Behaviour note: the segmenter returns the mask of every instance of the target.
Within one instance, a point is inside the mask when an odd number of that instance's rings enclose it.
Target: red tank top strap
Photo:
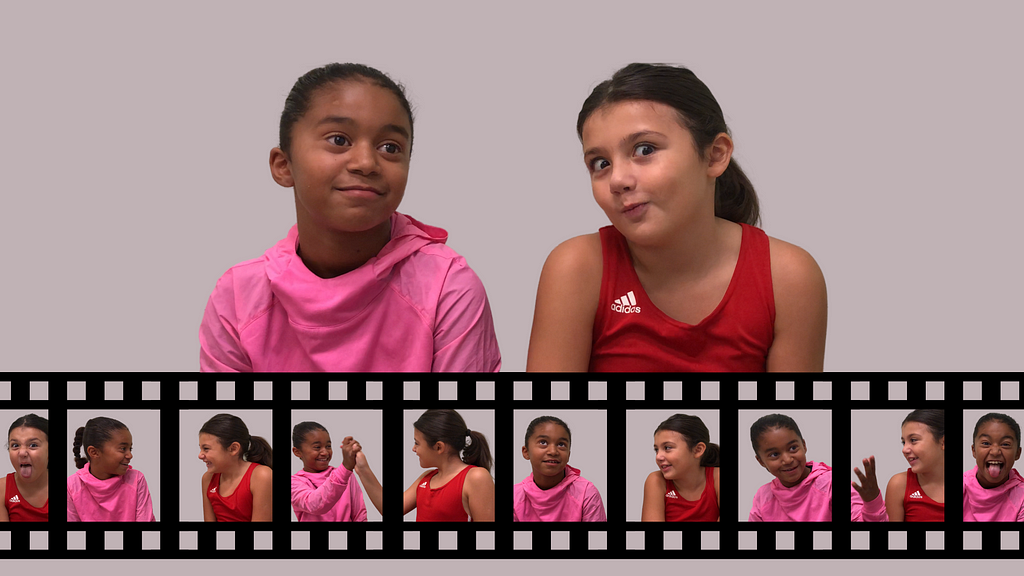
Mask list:
[[[904,522],[944,522],[944,504],[937,502],[926,494],[920,484],[916,474],[908,467],[906,485],[903,503],[904,507]]]
[[[417,488],[416,495],[417,509],[416,522],[466,522],[470,520],[462,502],[462,496],[465,479],[473,465],[468,465],[444,485],[437,488],[430,488],[430,481],[438,473],[436,469],[424,476]]]
[[[11,522],[48,522],[48,500],[44,503],[42,508],[36,508],[26,501],[17,486],[14,473],[9,473],[6,477],[4,505]]]

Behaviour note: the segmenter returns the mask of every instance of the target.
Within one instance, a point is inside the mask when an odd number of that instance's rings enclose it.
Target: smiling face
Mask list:
[[[971,446],[972,454],[976,460],[978,470],[976,476],[983,488],[993,488],[1001,485],[1007,481],[1014,464],[1021,456],[1021,446],[1011,427],[1005,423],[997,420],[990,420],[980,426]]]
[[[793,487],[797,485],[809,474],[810,470],[806,464],[806,444],[792,429],[781,427],[776,427],[763,432],[758,438],[757,461],[782,483],[786,487]]]
[[[553,422],[544,422],[535,426],[533,434],[529,438],[527,446],[522,448],[524,457],[530,460],[535,478],[539,477],[554,478],[560,479],[564,477],[564,471],[570,456],[570,444],[569,435],[563,426]]]
[[[661,245],[681,230],[702,218],[714,218],[715,180],[728,166],[728,157],[724,163],[701,159],[691,137],[674,108],[660,103],[648,101],[625,101],[604,106],[593,113],[585,122],[582,132],[584,159],[590,173],[594,197],[613,225],[631,242],[643,245]],[[729,156],[732,145],[729,139]]]
[[[679,433],[669,430],[659,430],[654,437],[654,448],[656,456],[656,462],[665,479],[670,480],[681,479],[699,470],[701,457],[706,447],[702,442],[692,449],[687,445],[685,438]]]
[[[204,433],[200,433],[199,438],[200,452],[198,457],[206,466],[208,471],[219,473],[230,470],[232,466],[237,464],[237,462],[241,457],[241,448],[237,442],[233,443],[225,449],[219,438],[210,434]]]
[[[340,232],[364,232],[386,224],[401,202],[408,177],[411,126],[408,115],[393,93],[367,81],[345,80],[332,83],[315,92],[308,109],[292,128],[290,149],[287,155],[275,148],[271,156],[272,175],[280,185],[294,188],[300,235]]]
[[[333,455],[332,443],[329,434],[324,430],[316,429],[307,433],[299,447],[293,447],[293,453],[303,462],[303,470],[307,472],[322,472],[328,468]]]
[[[9,456],[15,471],[23,481],[31,482],[42,477],[46,474],[48,462],[48,444],[47,435],[40,430],[35,428],[25,426],[12,429],[8,438]]]
[[[440,460],[437,451],[427,440],[419,430],[414,427],[414,437],[413,452],[418,456],[420,467],[425,468],[437,467]]]
[[[912,471],[916,474],[927,472],[942,470],[944,466],[944,439],[936,439],[928,426],[918,422],[907,422],[902,426],[901,439],[903,446],[902,452],[909,464]]]
[[[125,474],[133,457],[132,450],[132,436],[129,430],[123,428],[112,430],[109,439],[100,446],[90,446],[86,447],[89,458],[90,472],[98,479],[106,479],[112,476],[120,476]]]

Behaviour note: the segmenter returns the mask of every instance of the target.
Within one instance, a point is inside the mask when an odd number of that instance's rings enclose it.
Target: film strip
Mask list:
[[[48,523],[0,523],[0,557],[36,558],[42,549],[50,558],[241,558],[578,558],[601,559],[660,558],[930,558],[1022,558],[1020,523],[964,523],[955,488],[961,484],[960,454],[966,449],[956,432],[964,427],[964,411],[1023,411],[1019,373],[751,374],[604,374],[282,374],[236,375],[123,373],[8,374],[0,377],[0,410],[49,411],[51,488],[59,491],[67,449],[62,443],[81,414],[134,410],[159,419],[159,510],[156,523],[68,523],[58,503]],[[919,408],[945,408],[950,448],[946,470],[946,521],[939,523],[852,523],[844,490],[834,490],[832,523],[740,522],[738,462],[747,440],[740,428],[740,412],[829,411],[832,419],[835,486],[842,486],[851,457],[851,426],[857,411],[894,410],[907,412]],[[272,420],[271,442],[278,454],[273,523],[207,523],[183,519],[180,439],[184,414],[194,410],[225,412],[265,411]],[[290,478],[281,463],[289,456],[292,411],[358,410],[380,413],[383,449],[375,471],[385,488],[382,520],[362,523],[297,523],[289,504]],[[405,431],[409,416],[431,408],[453,408],[492,415],[496,516],[495,523],[415,523],[401,515],[402,492],[416,473],[403,469],[401,456],[411,447]],[[557,415],[565,411],[585,412],[604,421],[606,482],[601,490],[608,521],[604,523],[515,523],[512,518],[513,464],[523,443],[516,413]],[[653,469],[649,438],[638,440],[629,433],[646,415],[669,412],[718,414],[712,441],[722,445],[720,523],[641,523],[626,488],[638,471],[624,464],[624,454],[644,452],[643,475]],[[658,422],[645,422],[649,435]]]

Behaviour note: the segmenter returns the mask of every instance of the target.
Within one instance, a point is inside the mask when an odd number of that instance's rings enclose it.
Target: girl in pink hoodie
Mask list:
[[[1019,424],[1009,415],[997,413],[987,413],[979,419],[974,429],[971,450],[978,465],[963,474],[963,518],[965,522],[1024,522],[1024,478],[1013,468],[1013,464],[1020,459],[1022,452],[1020,441],[1021,431]]]
[[[401,86],[379,70],[356,64],[331,64],[308,72],[297,80],[286,100],[280,123],[280,145],[269,152],[271,177],[281,186],[294,189],[297,223],[285,237],[261,257],[234,266],[220,278],[209,299],[199,330],[201,371],[464,372],[498,372],[500,355],[484,286],[462,257],[445,245],[448,233],[397,212],[408,178],[413,137],[413,112]]]
[[[601,496],[593,484],[580,476],[580,471],[568,465],[571,443],[571,432],[565,422],[554,416],[540,416],[529,423],[522,451],[523,457],[531,462],[533,473],[514,487],[513,520],[517,522],[547,521],[552,522],[606,522],[606,517]]]
[[[342,440],[343,467],[335,468],[329,465],[333,455],[332,443],[328,431],[321,425],[314,422],[301,422],[293,428],[293,453],[303,462],[303,468],[291,477],[292,492],[291,503],[299,522],[366,522],[367,516],[362,491],[353,477],[353,470],[359,476],[374,506],[382,514],[382,488],[368,465],[359,443],[350,436]]]
[[[73,447],[76,465],[80,470],[67,480],[67,522],[90,521],[114,522],[155,521],[150,493],[144,475],[130,466],[132,458],[132,435],[124,424],[114,419],[103,417],[97,417],[90,420],[76,431]]]
[[[796,423],[791,417],[780,414],[769,414],[758,419],[750,428],[750,436],[757,462],[775,477],[773,481],[760,487],[754,497],[753,504],[748,520],[754,522],[781,522],[786,521],[809,522],[830,522],[832,518],[832,477],[831,468],[825,464],[806,460],[806,443]]]

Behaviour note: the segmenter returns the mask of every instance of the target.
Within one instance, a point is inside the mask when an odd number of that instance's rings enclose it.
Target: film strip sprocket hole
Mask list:
[[[384,521],[361,524],[313,524],[292,522],[289,499],[274,499],[274,523],[214,524],[180,521],[179,479],[169,473],[158,482],[161,508],[157,523],[69,523],[58,513],[48,524],[10,523],[0,526],[0,557],[35,558],[42,549],[55,558],[156,558],[737,558],[982,558],[1021,558],[1021,526],[1015,523],[964,523],[959,517],[940,523],[853,523],[837,514],[832,523],[755,523],[739,521],[737,466],[747,443],[738,425],[741,411],[823,410],[832,413],[836,487],[848,473],[840,463],[851,461],[850,430],[856,411],[908,411],[921,407],[945,409],[950,430],[966,426],[964,410],[1021,411],[1020,373],[879,373],[736,375],[706,374],[618,374],[586,375],[509,373],[480,375],[386,374],[281,374],[235,375],[125,373],[33,374],[0,375],[0,405],[8,410],[49,411],[52,469],[62,471],[68,429],[82,424],[68,420],[69,412],[149,411],[159,418],[161,472],[181,466],[176,450],[163,448],[179,435],[179,413],[184,410],[267,410],[273,416],[272,444],[287,458],[291,409],[381,410],[385,422],[401,422],[404,411],[443,407],[493,410],[495,419],[496,521],[492,524],[435,524],[404,522],[401,514],[387,513],[407,484],[409,472],[382,461],[379,475],[386,488]],[[628,411],[717,411],[720,417],[718,439],[723,448],[720,523],[650,524],[630,520],[626,496],[613,480],[627,477],[621,454],[634,448],[615,429],[626,424]],[[561,410],[601,411],[608,420],[606,523],[570,524],[514,523],[504,509],[510,508],[513,462],[522,440],[512,425],[515,410],[556,413]],[[960,451],[971,449],[951,435],[946,480],[954,489],[960,482]],[[398,431],[385,429],[384,436],[406,451],[409,443]],[[274,478],[275,494],[290,492],[287,473]],[[947,496],[948,516],[962,512],[958,498]],[[837,511],[847,503],[837,489],[834,505]]]

